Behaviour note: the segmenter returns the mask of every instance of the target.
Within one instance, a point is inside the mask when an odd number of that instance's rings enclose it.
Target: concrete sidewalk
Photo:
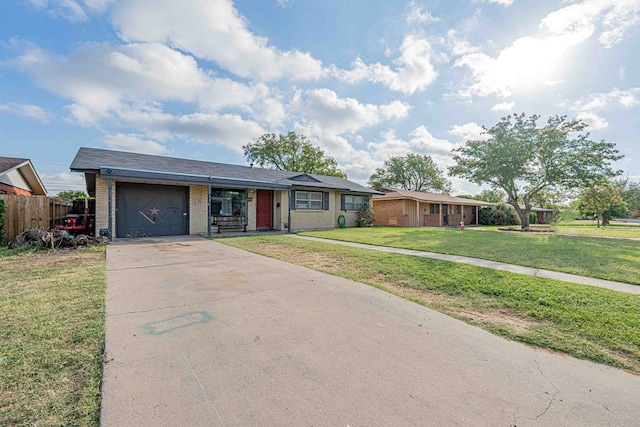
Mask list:
[[[637,397],[640,390],[640,378],[620,370],[532,348],[499,337],[372,287],[243,251],[192,235],[177,238],[118,240],[107,247],[106,349],[101,416],[101,426],[299,426],[303,425],[358,426],[512,426],[637,425],[640,415]]]
[[[640,286],[571,274],[516,265],[470,257],[437,253],[372,245],[327,239],[296,235],[287,235],[290,237],[359,248],[422,257],[460,263],[532,276],[598,287],[634,294],[640,294]]]

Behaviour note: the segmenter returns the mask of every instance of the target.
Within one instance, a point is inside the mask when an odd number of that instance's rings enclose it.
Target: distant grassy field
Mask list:
[[[565,236],[554,233],[532,233],[504,232],[489,230],[441,228],[396,228],[375,227],[371,228],[353,228],[299,233],[303,235],[377,245],[467,256],[562,272],[635,284],[640,284],[640,241]]]
[[[568,235],[578,235],[596,237],[633,238],[640,239],[640,223],[634,222],[626,222],[615,220],[605,227],[602,226],[598,228],[595,220],[574,220],[570,221],[563,221],[552,225],[552,228],[556,233]]]
[[[515,274],[450,262],[348,247],[281,236],[249,236],[220,239],[219,242],[324,272],[375,286],[503,336],[535,346],[546,348],[640,373],[640,297],[604,289]]]
[[[99,426],[100,392],[104,346],[104,314],[106,281],[104,247],[95,247],[85,250],[65,250],[34,252],[13,252],[0,248],[0,426]]]

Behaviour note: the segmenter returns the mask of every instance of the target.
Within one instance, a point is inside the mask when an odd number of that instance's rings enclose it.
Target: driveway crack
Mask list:
[[[557,396],[560,392],[560,389],[549,379],[540,366],[538,359],[540,353],[536,353],[536,356],[534,360],[537,369],[540,374],[555,390],[552,395],[543,411],[538,414],[534,418],[519,416],[518,415],[520,408],[517,409],[513,417],[513,427],[517,426],[517,419],[528,419],[533,421],[537,421],[547,413],[551,408],[556,400]]]

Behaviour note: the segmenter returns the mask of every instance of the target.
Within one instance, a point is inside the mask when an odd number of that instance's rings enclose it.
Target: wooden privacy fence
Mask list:
[[[0,199],[4,200],[5,205],[4,226],[5,235],[4,236],[6,242],[13,240],[17,235],[26,230],[35,228],[45,230],[53,229],[57,225],[62,224],[66,215],[72,210],[72,203],[61,201],[58,199],[42,196],[0,195]]]

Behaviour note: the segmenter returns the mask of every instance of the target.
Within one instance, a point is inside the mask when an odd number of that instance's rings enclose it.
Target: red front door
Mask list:
[[[256,229],[272,229],[272,210],[273,192],[270,190],[257,190],[256,215]]]

